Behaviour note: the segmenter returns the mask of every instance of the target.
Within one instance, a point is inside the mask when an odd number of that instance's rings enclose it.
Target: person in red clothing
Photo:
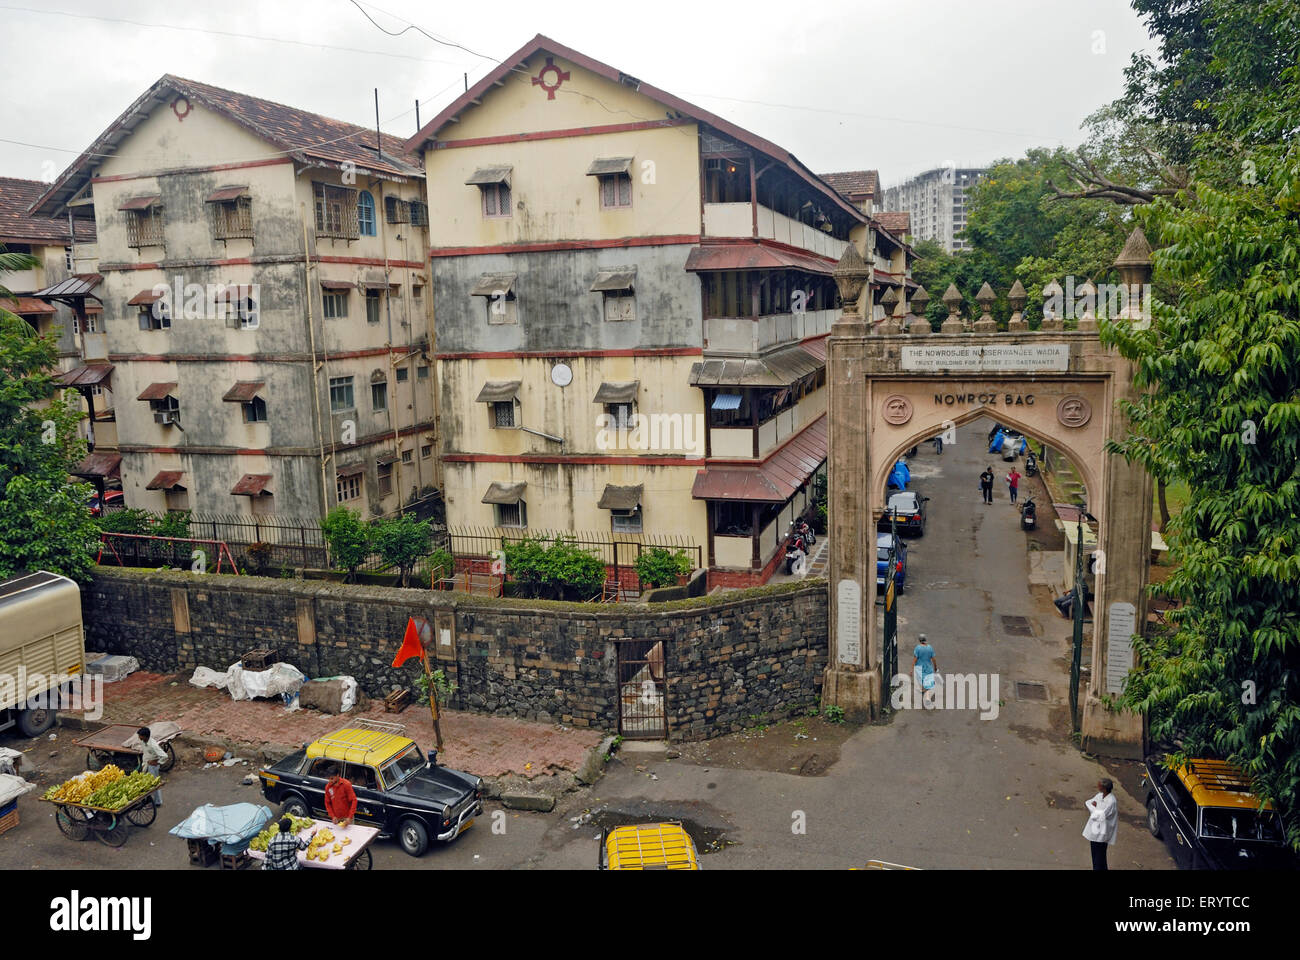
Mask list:
[[[325,788],[324,797],[326,810],[331,820],[340,827],[346,827],[351,824],[355,816],[357,805],[357,799],[351,782],[344,777],[336,775],[329,780]]]
[[[1016,470],[1014,464],[1006,477],[1009,487],[1010,501],[1013,505],[1017,502],[1018,486],[1021,475]]]

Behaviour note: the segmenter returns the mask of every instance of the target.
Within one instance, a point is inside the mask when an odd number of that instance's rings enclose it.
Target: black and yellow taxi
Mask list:
[[[414,741],[404,736],[403,725],[374,721],[362,721],[324,736],[258,773],[264,795],[269,802],[282,805],[282,812],[301,817],[325,817],[324,789],[331,778],[340,775],[351,782],[357,798],[356,822],[380,828],[382,836],[396,837],[405,853],[418,857],[426,851],[431,841],[450,842],[461,834],[483,810],[482,778],[435,764],[436,757],[426,757]]]
[[[603,830],[601,835],[598,865],[601,870],[700,870],[699,859],[695,844],[679,821],[620,826]]]
[[[1222,870],[1244,870],[1294,868],[1297,864],[1285,841],[1283,826],[1271,802],[1262,802],[1252,793],[1250,783],[1239,768],[1228,762],[1211,759],[1194,759],[1175,769],[1166,768],[1162,757],[1151,757],[1145,763],[1147,825],[1153,836],[1164,840],[1180,869]]]

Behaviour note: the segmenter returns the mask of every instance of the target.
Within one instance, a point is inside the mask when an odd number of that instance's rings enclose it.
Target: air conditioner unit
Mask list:
[[[177,422],[177,418],[178,414],[174,411],[159,411],[154,414],[155,422],[160,424],[167,425]]]

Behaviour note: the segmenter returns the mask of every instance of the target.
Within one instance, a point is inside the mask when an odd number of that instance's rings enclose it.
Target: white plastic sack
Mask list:
[[[0,774],[0,807],[22,795],[36,789],[36,785],[28,782],[20,776],[5,774]]]
[[[201,688],[205,687],[226,688],[228,681],[228,673],[215,671],[205,667],[197,667],[189,681],[193,685]]]
[[[228,688],[233,699],[238,700],[279,697],[297,692],[306,678],[303,674],[290,664],[279,662],[266,671],[247,671],[238,663],[232,665],[228,671]]]
[[[342,678],[343,684],[343,688],[341,702],[341,712],[348,712],[352,710],[356,703],[358,686],[355,678],[348,676]]]

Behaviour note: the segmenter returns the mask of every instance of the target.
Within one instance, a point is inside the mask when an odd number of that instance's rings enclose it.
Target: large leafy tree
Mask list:
[[[1103,337],[1136,362],[1138,382],[1151,390],[1128,407],[1133,433],[1116,448],[1163,480],[1184,480],[1190,499],[1167,531],[1177,568],[1158,590],[1181,603],[1171,631],[1136,643],[1140,664],[1127,685],[1124,703],[1147,714],[1153,738],[1175,745],[1174,761],[1205,754],[1239,762],[1286,815],[1290,840],[1300,848],[1300,279],[1300,143],[1300,10],[1291,0],[1266,0],[1250,5],[1215,2],[1167,5],[1171,10],[1194,7],[1205,29],[1201,52],[1183,59],[1173,78],[1205,93],[1197,107],[1205,121],[1188,144],[1191,184],[1172,198],[1160,197],[1139,212],[1156,247],[1156,275],[1177,295],[1157,298],[1150,329],[1104,324]],[[1154,91],[1148,102],[1174,110],[1183,95]]]

